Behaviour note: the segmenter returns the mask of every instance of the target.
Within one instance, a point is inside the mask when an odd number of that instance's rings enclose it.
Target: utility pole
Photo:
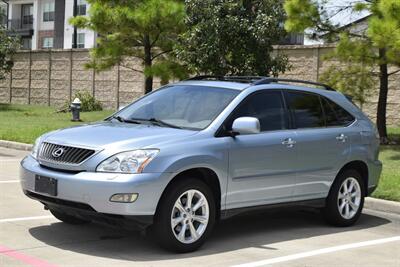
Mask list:
[[[77,48],[77,28],[78,27],[74,26],[73,37],[72,48]],[[74,0],[73,13],[73,14],[74,19],[77,15],[77,0]]]

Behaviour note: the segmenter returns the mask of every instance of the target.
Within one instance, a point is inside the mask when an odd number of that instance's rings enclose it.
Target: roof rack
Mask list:
[[[201,76],[196,76],[189,79],[187,80],[212,80],[223,81],[234,82],[251,83],[268,78],[269,77],[263,76],[227,76],[207,75],[199,75]]]
[[[266,78],[258,80],[252,83],[254,85],[258,85],[274,83],[285,82],[299,83],[304,84],[308,84],[317,86],[322,87],[326,90],[332,91],[336,91],[336,90],[329,86],[325,84],[321,83],[294,79],[278,78],[266,77]]]
[[[204,75],[199,76],[195,76],[187,80],[210,80],[223,81],[234,82],[249,83],[253,85],[259,85],[266,84],[283,82],[287,82],[313,85],[321,87],[326,90],[333,91],[337,91],[329,86],[325,84],[321,83],[302,80],[294,79],[279,78],[262,76],[224,76]]]

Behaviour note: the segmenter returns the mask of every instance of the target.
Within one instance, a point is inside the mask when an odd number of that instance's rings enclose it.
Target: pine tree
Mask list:
[[[184,19],[185,11],[183,1],[173,0],[149,0],[127,1],[103,0],[88,0],[91,6],[87,17],[80,16],[71,19],[70,23],[80,28],[88,28],[98,33],[97,46],[91,50],[91,62],[86,66],[100,71],[107,69],[115,65],[119,64],[128,68],[135,72],[139,72],[145,74],[145,93],[152,91],[153,83],[153,77],[160,77],[163,84],[172,78],[180,78],[185,75],[184,68],[179,64],[171,53],[176,42],[178,36],[184,29]],[[140,60],[144,69],[135,68],[124,63],[127,57],[132,57]]]
[[[394,74],[400,72],[400,0],[368,0],[341,2],[341,5],[329,5],[328,1],[304,0],[286,0],[284,5],[287,15],[287,19],[285,23],[285,28],[289,31],[298,32],[310,29],[316,39],[322,35],[329,41],[338,40],[337,48],[335,50],[334,54],[341,62],[349,64],[358,64],[361,66],[367,66],[370,70],[370,75],[378,77],[379,83],[379,95],[377,111],[377,126],[382,143],[387,143],[386,112],[389,76]],[[354,13],[366,12],[370,14],[368,18],[368,29],[364,32],[354,32],[348,27],[340,27],[340,25],[332,22],[332,16],[338,16],[341,12]],[[399,67],[389,72],[388,65]]]

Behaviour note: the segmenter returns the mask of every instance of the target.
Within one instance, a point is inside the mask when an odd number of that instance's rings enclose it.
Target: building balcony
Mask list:
[[[33,35],[33,17],[29,16],[30,17],[25,17],[22,19],[14,19],[8,20],[8,25],[9,35],[14,36],[28,37]]]
[[[281,45],[303,45],[304,43],[304,33],[289,33],[278,43]]]

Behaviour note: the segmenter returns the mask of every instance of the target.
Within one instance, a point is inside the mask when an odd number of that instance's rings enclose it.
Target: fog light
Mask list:
[[[115,194],[111,196],[110,201],[112,202],[129,203],[133,203],[138,198],[138,194],[136,193],[118,193],[120,194]]]

